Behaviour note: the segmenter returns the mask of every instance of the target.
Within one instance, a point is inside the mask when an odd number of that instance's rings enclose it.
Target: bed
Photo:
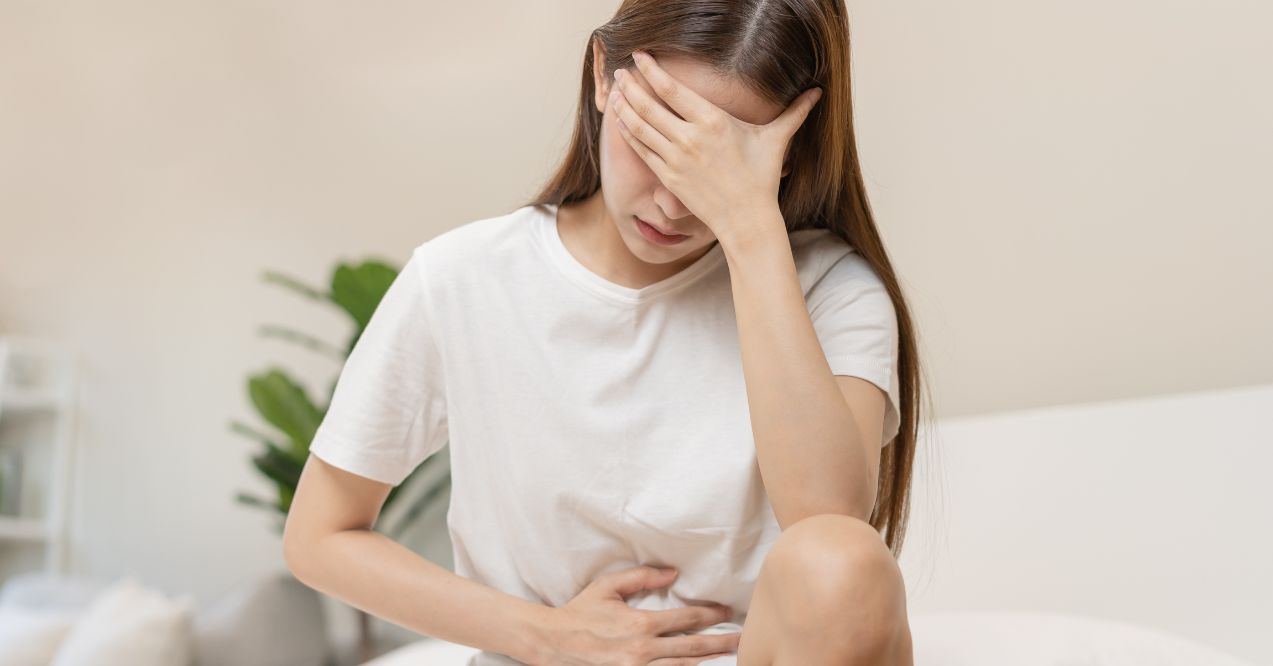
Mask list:
[[[1273,465],[1273,384],[1035,409],[942,420],[923,436],[916,464],[912,521],[901,563],[906,576],[915,661],[918,666],[973,666],[1238,665],[1273,664],[1273,643],[1267,641],[1273,610],[1273,485],[1266,482]],[[476,649],[423,637],[368,662],[364,666],[464,665]]]
[[[914,641],[914,664],[921,666],[1255,666],[1250,662],[1192,640],[1142,625],[1087,616],[1035,611],[947,611],[915,613],[911,618]],[[363,666],[465,666],[477,650],[471,647],[426,638],[366,662]],[[701,662],[706,666],[732,666],[736,660],[723,658]]]

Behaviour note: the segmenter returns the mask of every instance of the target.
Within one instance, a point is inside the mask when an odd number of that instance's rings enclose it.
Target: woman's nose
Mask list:
[[[690,214],[689,210],[674,194],[660,183],[654,197],[656,202],[669,219],[680,219]]]

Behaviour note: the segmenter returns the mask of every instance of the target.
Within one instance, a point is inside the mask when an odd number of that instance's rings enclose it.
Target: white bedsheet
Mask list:
[[[1146,626],[1090,616],[1035,611],[949,611],[914,613],[910,618],[916,666],[1255,666],[1250,663],[1198,642]],[[416,666],[420,664],[443,666],[467,666],[468,659],[479,651],[474,648],[426,638],[367,662],[362,666]],[[702,663],[714,666],[732,666],[734,660],[721,658]]]

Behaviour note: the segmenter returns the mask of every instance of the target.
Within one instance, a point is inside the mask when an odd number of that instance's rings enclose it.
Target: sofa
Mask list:
[[[199,607],[190,596],[173,596],[133,575],[113,580],[87,577],[68,577],[34,571],[10,577],[0,589],[0,664],[7,666],[326,666],[332,663],[323,608],[318,593],[300,583],[288,572],[266,575],[247,582],[209,604]]]

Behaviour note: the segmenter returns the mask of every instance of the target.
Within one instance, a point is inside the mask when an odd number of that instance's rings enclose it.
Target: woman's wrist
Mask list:
[[[508,646],[509,652],[504,653],[526,663],[536,666],[548,663],[549,649],[557,608],[519,599],[519,603],[514,608],[511,626],[515,629],[507,634],[512,644]]]

